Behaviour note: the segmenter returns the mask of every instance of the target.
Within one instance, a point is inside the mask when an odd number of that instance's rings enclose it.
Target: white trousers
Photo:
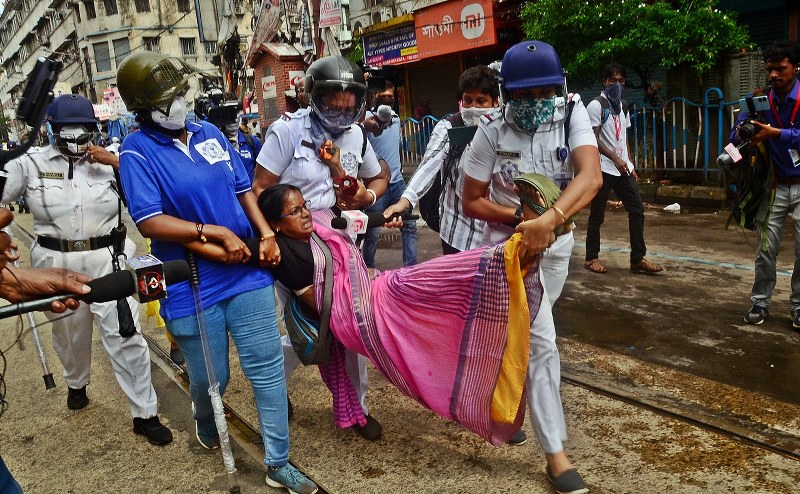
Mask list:
[[[52,337],[53,347],[64,368],[63,377],[69,387],[75,389],[81,388],[90,382],[90,375],[93,323],[97,323],[103,344],[108,354],[118,383],[128,399],[133,417],[148,418],[157,415],[157,397],[151,381],[151,364],[149,350],[141,332],[138,314],[139,305],[131,296],[127,299],[138,332],[130,338],[122,338],[119,334],[119,323],[116,310],[117,302],[81,304],[79,309],[61,314],[45,313],[52,322]],[[111,254],[107,248],[84,252],[64,253],[43,248],[37,244],[31,249],[31,262],[34,267],[58,267],[84,273],[93,278],[112,273]],[[129,238],[126,242],[126,252],[129,256],[135,253],[135,245]]]
[[[563,451],[563,443],[567,437],[567,430],[560,393],[560,358],[556,343],[556,334],[552,312],[552,305],[560,295],[567,277],[569,260],[574,244],[574,236],[570,233],[559,237],[556,241],[544,254],[539,273],[544,288],[541,305],[530,327],[530,353],[527,377],[527,401],[534,431],[541,446],[546,453],[553,454]]]
[[[276,305],[278,317],[278,323],[282,333],[281,340],[283,349],[285,376],[287,386],[292,373],[301,362],[293,349],[290,338],[286,333],[283,318],[283,311],[288,299],[289,289],[276,280],[274,284]],[[357,393],[364,415],[370,415],[366,400],[368,388],[367,358],[347,348],[345,354],[345,369]]]

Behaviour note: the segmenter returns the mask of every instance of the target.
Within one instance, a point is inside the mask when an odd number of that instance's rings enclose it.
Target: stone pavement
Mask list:
[[[227,492],[228,485],[219,454],[201,449],[195,442],[189,397],[175,381],[175,372],[153,352],[153,379],[160,401],[160,416],[175,434],[174,444],[156,448],[132,433],[127,402],[116,384],[100,340],[95,337],[89,407],[78,412],[66,409],[66,387],[60,377],[61,367],[51,349],[47,324],[40,329],[57,387],[46,392],[30,334],[23,335],[25,350],[15,345],[18,320],[0,320],[0,347],[5,355],[5,397],[10,406],[0,420],[0,453],[26,492],[39,493],[172,493]],[[399,393],[376,373],[372,371],[369,401],[372,414],[384,424],[384,438],[370,444],[351,431],[334,428],[330,417],[330,398],[314,367],[297,369],[288,386],[296,413],[290,424],[292,460],[331,493],[519,493],[552,492],[545,477],[543,456],[534,438],[528,418],[524,427],[532,440],[520,447],[492,447],[453,423],[446,422]],[[566,383],[562,393],[570,434],[566,450],[594,493],[647,492],[793,492],[800,481],[800,461],[761,449],[680,420]],[[709,401],[726,396],[722,407],[735,406],[727,397],[745,395],[773,414],[772,425],[799,436],[798,406],[714,382],[700,376],[595,345],[579,337],[559,340],[566,376],[603,375],[611,382],[646,387],[659,393],[677,394],[695,389]],[[240,436],[235,451],[242,492],[282,492],[265,486],[260,446]],[[233,357],[232,382],[224,398],[246,422],[256,423],[252,394]],[[421,260],[439,254],[438,237],[421,225],[419,247]],[[379,268],[399,266],[399,250],[380,248]],[[579,292],[596,293],[588,280],[567,287],[565,297]],[[164,334],[147,319],[144,331],[166,348]],[[625,236],[604,242],[604,249],[626,248]],[[579,269],[582,251],[576,247],[572,270]],[[17,215],[19,223],[31,225],[24,215]]]

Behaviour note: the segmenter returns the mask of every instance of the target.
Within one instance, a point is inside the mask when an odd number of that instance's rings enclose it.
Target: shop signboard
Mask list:
[[[366,63],[371,66],[396,65],[415,61],[419,59],[418,50],[415,34],[415,24],[407,24],[402,26],[373,34],[363,36],[363,45]]]
[[[414,19],[416,37],[420,58],[428,58],[481,47],[494,45],[496,41],[495,26],[493,20],[492,0],[454,0],[439,4],[415,12]]]

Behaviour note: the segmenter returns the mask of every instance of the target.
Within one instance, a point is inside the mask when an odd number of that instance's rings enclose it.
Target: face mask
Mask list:
[[[473,107],[468,108],[462,108],[460,112],[465,125],[470,126],[476,126],[479,124],[481,117],[491,112],[495,108],[491,107],[487,108]]]
[[[88,131],[85,127],[78,125],[71,125],[60,128],[58,138],[59,142],[57,148],[59,151],[71,157],[78,158],[82,157],[86,154],[91,143],[92,133]]]
[[[534,131],[542,124],[552,121],[555,111],[555,104],[556,98],[555,96],[547,98],[527,98],[512,100],[507,103],[512,113],[513,119],[517,126],[527,131]]]
[[[185,122],[188,112],[186,102],[183,96],[179,96],[174,99],[170,107],[169,116],[166,116],[162,113],[156,110],[151,111],[152,120],[158,125],[169,130],[177,130],[181,129],[185,126]]]
[[[606,96],[611,107],[612,113],[616,115],[620,113],[621,109],[621,99],[624,87],[623,83],[614,83],[604,88],[604,92]]]
[[[232,123],[234,124],[229,124],[225,126],[225,130],[224,131],[227,137],[232,138],[238,136],[238,132],[239,126],[237,123]]]

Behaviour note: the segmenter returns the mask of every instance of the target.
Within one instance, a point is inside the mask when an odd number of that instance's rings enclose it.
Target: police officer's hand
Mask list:
[[[401,198],[398,202],[386,208],[382,215],[386,218],[393,218],[384,225],[385,226],[391,228],[403,228],[403,219],[401,215],[411,209],[411,204],[406,198]]]
[[[331,177],[334,178],[342,178],[345,174],[340,162],[340,149],[330,140],[326,140],[321,146],[318,151],[319,159],[330,169]]]
[[[90,145],[88,149],[87,155],[90,162],[104,164],[111,166],[117,170],[119,167],[119,157],[115,154],[100,146],[94,145]]]
[[[336,205],[342,210],[349,210],[364,209],[372,204],[372,195],[368,192],[366,187],[362,181],[357,180],[358,188],[357,192],[351,195],[343,194],[340,188],[335,189],[336,197]]]

